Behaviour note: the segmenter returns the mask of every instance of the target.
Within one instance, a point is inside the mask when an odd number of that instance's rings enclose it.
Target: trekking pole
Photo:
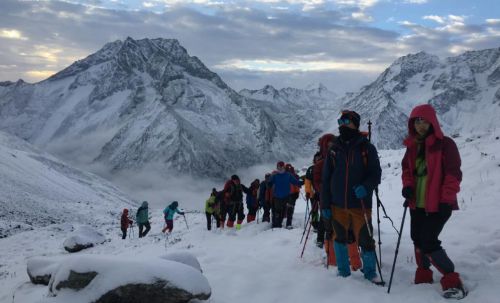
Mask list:
[[[398,233],[398,238],[396,247],[395,254],[391,271],[390,279],[387,293],[390,293],[395,267],[396,262],[399,250],[400,243],[401,239],[406,215],[408,206],[408,201],[405,201],[404,206],[404,210],[402,219],[400,229]]]
[[[189,230],[189,228],[186,217],[185,218],[185,214],[181,215],[183,216],[187,229]]]
[[[304,222],[306,222],[306,219],[308,215],[309,211],[309,199],[306,198],[306,208]],[[305,230],[305,226],[306,226],[304,223],[304,228]]]
[[[382,259],[381,246],[382,242],[381,242],[380,223],[381,223],[379,214],[380,206],[378,195],[378,187],[376,187],[375,190],[376,195],[377,199],[377,213],[378,239],[379,258],[379,262],[382,267]]]
[[[305,241],[304,240],[304,244],[301,254],[300,258],[301,257],[302,259],[303,255],[303,254],[305,250],[306,245],[310,232],[312,224],[310,222],[309,226]]]
[[[369,235],[373,240],[373,234],[371,229],[370,228],[369,220],[368,220],[366,212],[365,204],[363,199],[360,199],[361,204],[365,221]],[[375,258],[377,266],[382,284],[383,286],[385,283],[382,275],[381,268],[377,255],[376,251],[374,251],[375,253]]]
[[[304,229],[300,243],[301,244],[304,238],[305,232],[306,234],[307,225],[310,224],[312,225],[312,221],[311,220],[312,216],[312,212],[311,212],[309,217],[307,219],[306,223],[304,227]],[[316,208],[316,203],[315,206]]]

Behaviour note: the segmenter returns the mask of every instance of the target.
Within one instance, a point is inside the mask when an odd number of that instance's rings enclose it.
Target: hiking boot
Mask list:
[[[462,287],[464,286],[461,286],[457,288],[450,288],[446,290],[444,290],[443,295],[444,298],[451,299],[455,299],[459,300],[462,299],[467,296],[468,292]]]
[[[286,229],[290,230],[294,228],[293,227],[292,225],[288,225],[287,224]]]
[[[241,228],[241,224],[236,224],[236,230],[240,230]]]
[[[385,282],[380,279],[381,278],[377,276],[373,278],[369,281],[372,283],[378,286],[385,286]]]
[[[322,241],[318,241],[317,243],[316,241],[316,246],[322,249],[323,247],[323,242]]]

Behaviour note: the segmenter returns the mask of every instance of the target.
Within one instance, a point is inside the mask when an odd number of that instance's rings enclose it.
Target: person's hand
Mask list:
[[[332,209],[323,209],[322,208],[321,213],[322,218],[329,220],[331,220],[332,215],[331,210]]]
[[[368,194],[366,188],[362,185],[358,185],[354,187],[355,196],[359,199],[361,199],[365,198]]]
[[[309,192],[308,191],[305,195],[306,199],[309,200],[311,196]]]
[[[180,212],[180,215],[185,215],[185,212]]]
[[[403,187],[402,191],[402,195],[405,199],[410,200],[414,197],[414,192],[412,187],[408,186],[404,187]]]

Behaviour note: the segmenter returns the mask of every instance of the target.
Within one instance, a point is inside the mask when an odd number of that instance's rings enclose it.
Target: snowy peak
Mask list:
[[[496,117],[500,114],[500,48],[468,52],[442,60],[435,56],[422,52],[405,56],[398,59],[372,83],[364,87],[356,94],[346,95],[343,99],[346,108],[358,110],[365,121],[371,120],[374,124],[374,140],[381,148],[401,148],[401,142],[407,132],[406,121],[411,109],[418,104],[428,103],[434,106],[439,116],[440,121],[446,133],[452,134],[477,128],[485,130],[499,127]]]

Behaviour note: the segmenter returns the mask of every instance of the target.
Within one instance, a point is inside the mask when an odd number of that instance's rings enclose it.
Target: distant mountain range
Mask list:
[[[373,140],[379,148],[399,148],[407,130],[407,118],[412,107],[418,104],[429,103],[435,106],[444,129],[448,134],[497,128],[500,111],[500,48],[467,52],[459,56],[444,59],[422,52],[399,58],[372,83],[340,98],[320,84],[305,89],[285,88],[278,90],[269,85],[259,90],[234,91],[216,74],[212,72],[196,57],[190,56],[176,39],[149,39],[135,40],[129,37],[124,41],[109,42],[102,49],[45,80],[35,84],[29,84],[22,81],[0,83],[0,129],[18,136],[73,163],[81,165],[91,164],[104,167],[105,171],[112,173],[153,169],[168,175],[183,174],[213,177],[226,177],[237,169],[267,161],[290,160],[298,156],[309,156],[315,151],[317,138],[323,133],[337,130],[336,119],[341,109],[354,109],[362,115],[362,128],[366,130],[369,119],[373,124]]]
[[[167,174],[184,173],[194,175],[217,177],[226,176],[237,169],[265,161],[288,160],[300,155],[308,154],[315,146],[314,138],[321,134],[324,113],[334,102],[335,95],[322,86],[305,91],[290,89],[281,90],[287,97],[262,101],[251,98],[252,92],[239,94],[226,85],[218,75],[212,72],[196,57],[190,56],[177,40],[161,39],[128,39],[107,44],[99,51],[75,63],[44,81],[31,85],[22,81],[0,83],[0,128],[27,140],[68,160],[84,164],[102,164],[111,172],[157,169]]]

